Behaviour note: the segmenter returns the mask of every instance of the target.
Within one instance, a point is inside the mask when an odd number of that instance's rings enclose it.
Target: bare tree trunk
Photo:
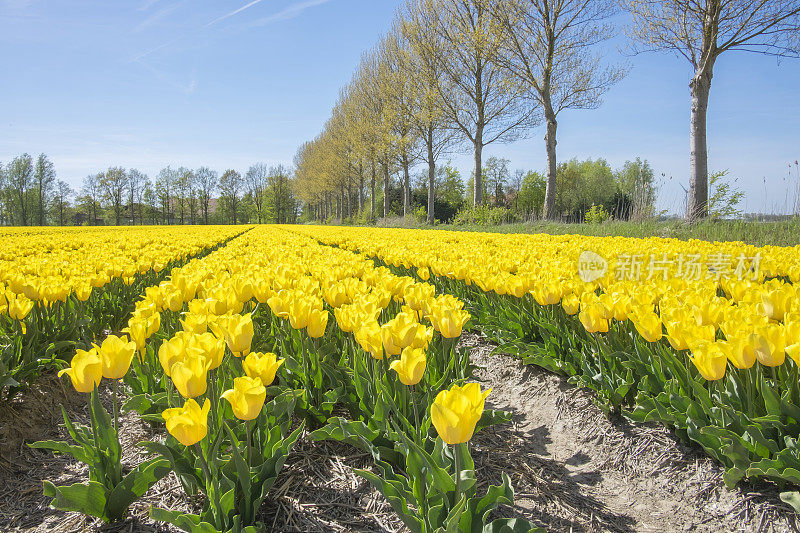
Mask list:
[[[710,69],[705,73],[697,73],[690,84],[691,102],[690,135],[690,184],[687,209],[687,219],[691,222],[708,217],[708,159],[707,136],[707,111],[712,75]]]
[[[406,151],[403,150],[402,158],[403,174],[404,172],[403,191],[404,200],[403,213],[404,217],[411,215],[410,183],[410,172],[409,167],[410,165]]]
[[[385,219],[388,216],[389,208],[388,194],[389,188],[389,173],[388,160],[383,161],[384,175],[384,182],[383,186],[384,190],[383,207],[383,215]]]
[[[358,203],[358,207],[359,213],[363,213],[364,203],[364,183],[363,162],[359,159],[358,173],[359,171],[359,180]]]
[[[556,117],[551,107],[546,107],[545,112],[547,129],[545,138],[547,158],[547,177],[544,204],[544,218],[550,220],[555,220],[557,216],[556,208],[557,168],[556,145],[557,147],[557,122]]]
[[[375,162],[373,159],[371,162],[371,212],[370,214],[373,219],[376,217],[375,210],[376,207],[375,202],[375,195],[376,177]]]
[[[433,133],[432,128],[429,127],[427,141],[428,173],[428,188],[427,211],[427,224],[434,225],[434,194],[435,172],[436,171],[433,147]]]
[[[482,139],[482,127],[479,127],[477,131],[474,143],[474,160],[475,164],[473,186],[474,184],[473,199],[473,205],[477,207],[483,204],[483,200],[482,160],[482,150],[483,146]]]

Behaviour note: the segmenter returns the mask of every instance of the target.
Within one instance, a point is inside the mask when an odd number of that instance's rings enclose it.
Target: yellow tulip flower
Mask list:
[[[747,369],[752,367],[756,360],[756,355],[755,348],[750,341],[750,335],[744,336],[733,336],[728,338],[727,341],[718,341],[719,344],[729,361],[738,369]]]
[[[649,311],[633,313],[630,317],[636,329],[645,340],[649,342],[657,342],[662,338],[663,332],[663,328],[661,319],[655,312]]]
[[[402,351],[400,359],[392,361],[389,367],[397,372],[399,380],[404,384],[409,386],[418,384],[423,376],[426,366],[427,361],[424,349],[416,349],[411,347],[407,347]]]
[[[326,310],[312,309],[309,315],[307,330],[308,335],[313,338],[318,338],[323,336],[326,330],[329,317],[329,312]]]
[[[201,395],[205,393],[207,388],[207,374],[211,364],[210,360],[200,355],[192,355],[183,360],[177,362],[172,366],[170,374],[172,380],[180,394],[186,398],[193,398]]]
[[[283,289],[275,295],[269,298],[267,302],[274,315],[284,319],[289,318],[289,302],[288,298],[283,298],[288,295]]]
[[[221,366],[224,357],[226,344],[224,339],[220,339],[210,332],[193,335],[188,337],[187,346],[187,353],[201,355],[210,361],[209,370],[213,370]]]
[[[565,312],[569,315],[573,315],[577,314],[580,310],[580,301],[578,296],[574,293],[570,293],[562,298],[561,305]]]
[[[99,349],[95,344],[102,364],[102,371],[103,377],[110,379],[121,379],[128,371],[137,347],[136,342],[130,341],[127,336],[121,338],[115,335],[109,335],[102,343]]]
[[[208,415],[210,408],[210,402],[206,398],[202,410],[194,399],[188,399],[182,407],[166,409],[162,415],[166,422],[166,426],[169,433],[185,446],[191,446],[201,441],[207,434]]]
[[[417,269],[417,273],[418,277],[424,281],[428,281],[430,277],[430,272],[428,268],[426,267],[421,267]]]
[[[128,323],[127,327],[123,329],[123,332],[128,334],[132,342],[135,343],[137,352],[142,353],[145,348],[147,341],[149,337],[148,332],[148,325],[146,321],[141,319],[132,318]]]
[[[254,329],[252,319],[252,315],[249,313],[245,315],[232,315],[225,321],[223,331],[227,345],[230,350],[235,356],[239,357],[246,355],[250,352],[252,340],[254,335]]]
[[[171,339],[163,341],[158,350],[158,358],[163,370],[168,377],[171,377],[171,370],[174,364],[183,360],[186,356],[186,344],[182,336],[176,336]]]
[[[285,361],[284,359],[278,360],[276,354],[272,353],[265,353],[251,352],[243,361],[243,368],[247,376],[260,379],[262,383],[265,387],[271,385],[275,378],[276,372]]]
[[[752,344],[757,358],[760,363],[765,366],[772,367],[780,366],[784,363],[786,354],[785,347],[785,334],[783,325],[773,324],[758,328],[755,332],[750,335],[749,340]]]
[[[692,346],[691,351],[690,359],[705,380],[712,381],[719,380],[724,376],[728,360],[724,350],[718,342],[700,341]]]
[[[478,383],[469,383],[463,386],[455,385],[450,389],[439,392],[431,406],[431,419],[433,424],[442,440],[448,444],[453,445],[468,442],[472,437],[476,425],[482,415],[484,408],[484,401],[491,391],[490,389],[482,393]]]
[[[74,387],[78,392],[87,393],[91,392],[101,381],[103,373],[103,365],[95,348],[88,351],[78,349],[72,359],[70,367],[59,371],[58,375],[60,378],[63,374],[67,374],[70,378]]]
[[[468,322],[471,317],[469,313],[462,309],[458,309],[438,307],[434,309],[431,321],[435,329],[437,329],[444,338],[455,338],[460,336],[464,325]]]
[[[266,395],[266,390],[261,380],[257,378],[245,377],[238,377],[234,379],[234,388],[223,392],[221,396],[229,402],[236,417],[241,420],[246,421],[255,419],[260,413],[265,401]]]
[[[25,319],[33,308],[34,302],[30,299],[23,296],[16,296],[18,297],[9,299],[8,306],[8,314],[12,319],[21,321]]]
[[[363,324],[355,333],[355,338],[364,351],[370,353],[374,359],[384,359],[382,330],[380,324],[375,320]]]
[[[603,313],[602,306],[595,303],[588,304],[590,305],[583,306],[579,314],[579,319],[588,333],[592,333],[599,332],[604,333],[608,331],[608,321]]]

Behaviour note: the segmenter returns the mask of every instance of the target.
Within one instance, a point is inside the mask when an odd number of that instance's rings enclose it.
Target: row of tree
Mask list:
[[[36,158],[24,153],[4,166],[0,163],[0,224],[21,225],[181,224],[214,223],[218,224],[255,222],[294,223],[298,217],[299,203],[292,192],[290,171],[282,165],[270,167],[262,163],[253,164],[244,174],[230,168],[221,174],[207,167],[195,169],[166,167],[152,180],[140,170],[115,167],[85,177],[79,191],[74,191],[64,180],[58,180],[53,164],[44,153]]]
[[[551,219],[573,217],[571,206],[558,200],[570,191],[559,191],[559,164],[556,153],[559,114],[566,109],[597,108],[603,95],[627,73],[624,67],[604,64],[599,45],[618,34],[614,18],[620,5],[631,15],[630,47],[633,52],[664,50],[686,57],[695,72],[690,83],[691,107],[691,168],[687,216],[691,221],[708,215],[708,178],[706,116],[714,64],[720,55],[733,49],[782,56],[797,56],[800,50],[800,1],[794,0],[455,0],[408,0],[398,13],[390,31],[374,48],[366,53],[348,85],[343,88],[322,133],[300,147],[296,156],[296,190],[316,218],[390,215],[390,193],[397,175],[402,193],[402,214],[409,215],[412,206],[411,171],[416,164],[427,164],[427,218],[433,223],[437,161],[447,152],[469,146],[474,154],[472,205],[486,205],[482,152],[488,144],[515,141],[544,123],[547,162],[543,216]]]
[[[472,204],[474,193],[474,175],[465,181],[458,170],[450,162],[437,166],[434,182],[434,197],[433,212],[436,220],[446,223],[478,222],[488,211],[493,218],[484,222],[524,221],[541,219],[544,211],[546,191],[546,176],[540,172],[518,169],[512,173],[509,160],[492,156],[484,161],[482,170],[484,206],[490,210],[474,210]],[[556,209],[564,215],[564,221],[584,222],[587,212],[594,206],[602,207],[617,220],[643,219],[654,215],[657,189],[653,170],[648,162],[637,158],[615,170],[603,159],[581,161],[574,159],[560,163],[557,169],[557,187]],[[412,174],[410,190],[411,213],[416,217],[428,216],[427,204],[429,185],[427,173],[423,171]],[[404,192],[400,185],[392,184],[386,196],[389,212],[402,213]]]

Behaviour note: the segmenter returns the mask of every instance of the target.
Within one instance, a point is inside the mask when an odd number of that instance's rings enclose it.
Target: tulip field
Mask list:
[[[198,502],[193,511],[149,506],[149,520],[189,532],[283,531],[279,525],[265,523],[262,508],[298,442],[341,442],[363,451],[374,467],[353,472],[381,494],[407,530],[415,532],[537,532],[537,524],[509,511],[516,499],[510,471],[489,484],[473,459],[475,436],[488,427],[510,422],[512,413],[490,408],[492,390],[477,381],[468,346],[458,341],[464,332],[478,332],[494,343],[496,353],[509,354],[593,391],[595,403],[610,416],[622,415],[634,423],[657,422],[725,467],[725,484],[766,483],[778,485],[782,501],[800,511],[800,293],[800,249],[754,246],[739,243],[537,235],[509,235],[417,230],[292,225],[0,230],[0,402],[21,401],[43,374],[57,372],[64,384],[85,395],[88,421],[80,424],[62,407],[68,440],[31,441],[30,448],[65,455],[86,466],[86,480],[66,485],[43,479],[43,492],[53,510],[84,513],[98,524],[126,521],[130,508],[165,476],[176,476],[183,495]],[[158,436],[138,443],[145,460],[123,469],[120,417],[135,412]],[[102,401],[100,389],[110,391],[110,401]]]

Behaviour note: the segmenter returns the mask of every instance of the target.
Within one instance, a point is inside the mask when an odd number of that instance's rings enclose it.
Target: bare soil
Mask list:
[[[722,480],[723,468],[704,455],[701,448],[682,444],[663,426],[652,424],[634,424],[621,417],[610,419],[593,403],[593,392],[570,385],[565,379],[534,366],[524,366],[518,358],[492,353],[494,346],[479,336],[465,334],[461,343],[471,347],[471,360],[481,368],[475,374],[484,386],[493,388],[486,405],[514,413],[513,423],[485,429],[475,437],[476,476],[499,482],[499,472],[504,471],[511,475],[517,498],[513,512],[553,531],[671,532],[675,531],[718,532],[722,531],[773,532],[799,531],[797,517],[790,507],[780,501],[777,489],[769,485],[728,490]]]
[[[478,335],[464,334],[461,345],[470,347],[478,381],[493,389],[486,406],[513,412],[512,423],[487,428],[476,435],[471,445],[480,487],[501,482],[502,471],[510,475],[516,492],[515,506],[498,509],[497,516],[522,516],[550,531],[672,532],[677,531],[716,532],[799,532],[796,514],[779,500],[777,490],[769,484],[728,490],[721,479],[723,470],[696,447],[683,445],[666,429],[657,425],[633,424],[622,418],[608,419],[593,402],[593,394],[537,367],[523,365],[516,358],[492,353],[494,346]],[[47,438],[69,439],[61,423],[60,405],[64,405],[75,422],[87,423],[86,396],[64,387],[54,376],[46,376],[14,403],[0,406],[0,531],[64,533],[81,531],[172,532],[175,528],[154,522],[147,516],[150,505],[196,512],[201,502],[186,498],[173,474],[159,481],[131,510],[131,517],[123,523],[107,526],[78,514],[51,510],[41,492],[43,478],[62,484],[86,481],[86,468],[70,458],[28,448],[24,443]],[[357,449],[338,443],[313,443],[301,437],[259,514],[270,531],[289,532],[404,532],[403,525],[380,494],[353,472],[357,468],[371,468],[371,458]],[[120,419],[125,465],[130,468],[144,459],[138,441],[163,439],[163,430],[155,430],[132,412]],[[110,392],[102,390],[103,401],[110,410]]]

